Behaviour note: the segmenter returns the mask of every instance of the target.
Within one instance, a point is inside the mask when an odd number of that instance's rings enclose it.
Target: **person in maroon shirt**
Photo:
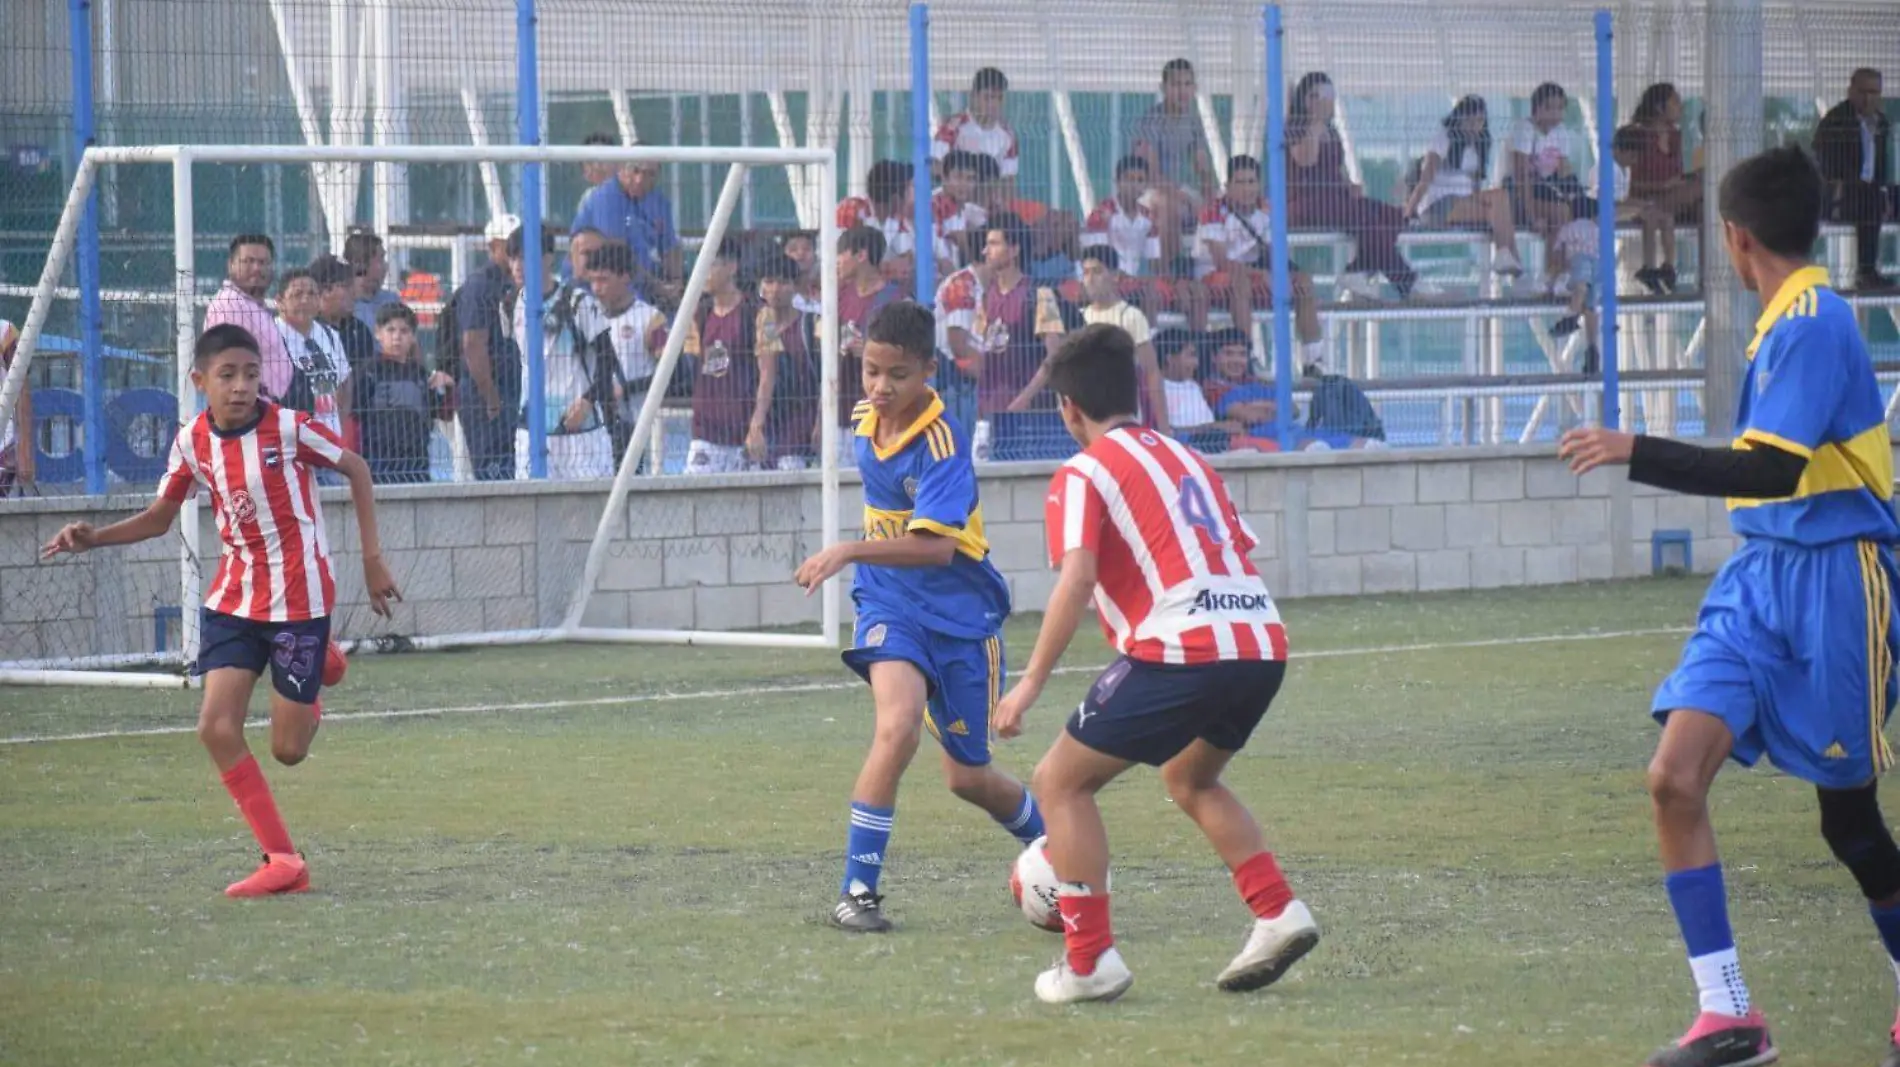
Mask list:
[[[707,276],[706,292],[689,323],[684,352],[695,357],[692,403],[692,428],[687,460],[687,474],[727,473],[748,469],[745,441],[756,399],[759,374],[755,345],[760,304],[741,290],[736,281],[740,249],[734,239],[726,238],[720,243]]]
[[[840,427],[850,428],[852,410],[864,396],[862,381],[862,356],[870,322],[878,310],[902,296],[898,286],[886,278],[880,267],[887,248],[884,234],[873,226],[859,225],[845,230],[838,240],[839,366],[836,381],[838,396],[837,413]],[[841,437],[841,461],[849,465],[849,434]]]
[[[813,465],[821,443],[820,380],[814,316],[796,306],[802,268],[783,253],[768,255],[759,268],[763,306],[756,335],[759,372],[758,400],[751,417],[746,443],[747,455],[755,462],[782,470],[801,470]]]
[[[1055,397],[1035,382],[1036,374],[1066,332],[1053,289],[1036,286],[1022,269],[1033,251],[1028,227],[1018,215],[1004,212],[991,215],[983,254],[992,276],[982,295],[977,334],[983,352],[981,366],[976,370],[979,418],[985,418],[1000,412],[1055,408]]]
[[[1398,249],[1397,239],[1406,222],[1401,208],[1366,196],[1362,187],[1352,182],[1346,174],[1343,144],[1334,125],[1335,89],[1328,75],[1313,71],[1300,80],[1291,97],[1285,133],[1288,145],[1287,197],[1289,222],[1296,227],[1341,230],[1357,242],[1357,255],[1345,273],[1363,276],[1373,272],[1384,274],[1402,297],[1409,296],[1417,276]],[[1350,287],[1364,291],[1362,283]]]
[[[1680,125],[1684,102],[1673,84],[1665,82],[1650,85],[1640,97],[1628,127],[1640,131],[1644,137],[1631,165],[1629,200],[1648,203],[1663,220],[1659,228],[1662,263],[1656,267],[1646,267],[1636,273],[1637,280],[1656,293],[1672,292],[1677,288],[1676,255],[1676,223],[1699,224],[1702,212],[1702,182],[1699,174],[1686,173]]]

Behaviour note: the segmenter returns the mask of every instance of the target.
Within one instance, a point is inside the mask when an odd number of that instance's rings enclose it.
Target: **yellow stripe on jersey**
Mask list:
[[[985,640],[985,650],[988,669],[988,712],[993,714],[1002,694],[1002,650],[999,636],[992,636]]]
[[[954,440],[949,427],[939,419],[926,428],[926,437],[933,459],[939,461],[949,458],[955,454]]]
[[[1764,338],[1777,322],[1784,318],[1811,317],[1818,311],[1818,295],[1815,288],[1828,285],[1829,277],[1826,269],[1812,266],[1797,271],[1788,277],[1772,299],[1765,304],[1762,314],[1757,319],[1754,335],[1746,351],[1747,357],[1752,360]],[[1806,314],[1795,314],[1797,303],[1806,303]]]
[[[1876,775],[1883,774],[1893,766],[1894,754],[1884,735],[1887,688],[1893,667],[1888,645],[1892,605],[1886,572],[1881,565],[1881,548],[1873,542],[1861,541],[1857,545],[1864,591],[1865,620],[1867,636],[1867,657],[1870,748]]]
[[[984,532],[980,504],[970,514],[967,524],[961,529],[945,525],[929,519],[912,518],[907,525],[907,529],[927,532],[955,540],[957,551],[971,559],[980,561],[987,557],[989,549]]]
[[[857,430],[857,436],[872,438],[874,455],[880,461],[889,459],[900,452],[921,434],[926,433],[933,426],[938,425],[945,408],[940,397],[932,390],[930,402],[918,418],[893,440],[887,444],[877,444],[876,431],[878,419],[875,410],[868,409],[860,420]]]
[[[1755,442],[1807,457],[1809,461],[1792,496],[1772,499],[1750,499],[1730,498],[1727,503],[1730,511],[1795,500],[1830,492],[1866,489],[1882,501],[1891,499],[1894,479],[1891,440],[1887,425],[1881,422],[1843,443],[1827,442],[1811,452],[1778,436],[1751,429],[1732,442],[1734,448],[1748,448]]]
[[[900,510],[875,508],[867,505],[864,509],[863,527],[862,534],[864,540],[874,540],[895,539],[902,537],[910,525],[912,512],[908,509]]]

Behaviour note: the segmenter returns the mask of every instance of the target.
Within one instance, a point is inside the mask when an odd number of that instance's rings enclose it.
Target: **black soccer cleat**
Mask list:
[[[882,896],[867,891],[855,894],[843,893],[829,916],[829,924],[839,929],[856,933],[883,933],[892,931],[894,925],[881,913]]]
[[[1688,1032],[1677,1043],[1658,1050],[1645,1061],[1646,1067],[1763,1067],[1777,1062],[1779,1057],[1764,1019],[1758,1011],[1751,1011],[1747,1017],[1738,1018],[1706,1012],[1701,1014]]]

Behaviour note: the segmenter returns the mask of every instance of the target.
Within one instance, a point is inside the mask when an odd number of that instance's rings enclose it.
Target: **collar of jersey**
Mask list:
[[[1826,286],[1830,280],[1826,269],[1818,266],[1807,266],[1791,274],[1766,305],[1756,323],[1754,337],[1748,349],[1748,355],[1752,357],[1770,328],[1785,315],[1793,303],[1803,294],[1812,289]]]
[[[887,446],[878,444],[876,438],[877,413],[874,408],[866,412],[857,429],[857,436],[869,438],[876,458],[880,460],[887,460],[901,451],[943,414],[944,406],[940,396],[932,390],[931,400],[922,413],[896,440]]]
[[[220,427],[207,411],[203,415],[212,435],[224,439],[242,437],[256,429],[264,420],[270,409],[270,402],[260,398],[257,403],[255,418],[236,428],[227,430]]]

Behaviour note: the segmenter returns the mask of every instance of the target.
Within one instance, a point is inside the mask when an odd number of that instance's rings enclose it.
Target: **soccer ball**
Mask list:
[[[1020,853],[1013,866],[1010,878],[1010,887],[1013,898],[1031,924],[1043,930],[1060,933],[1064,929],[1057,902],[1060,881],[1046,854],[1047,835],[1035,839]]]
[[[1063,928],[1057,905],[1057,892],[1059,881],[1045,851],[1047,836],[1041,836],[1030,843],[1017,857],[1010,876],[1010,887],[1013,898],[1031,924],[1047,931],[1061,932]]]
[[[330,642],[327,648],[322,679],[323,687],[333,687],[339,685],[347,674],[348,662],[342,649],[336,642]]]

